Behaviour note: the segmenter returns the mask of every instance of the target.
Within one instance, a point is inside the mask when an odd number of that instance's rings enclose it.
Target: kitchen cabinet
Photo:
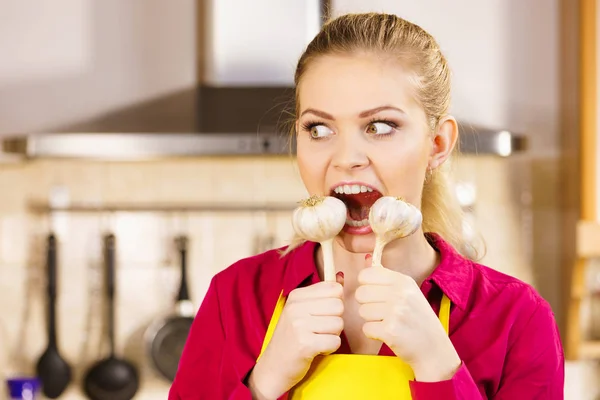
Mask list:
[[[599,302],[599,297],[593,293],[591,280],[595,274],[590,266],[600,258],[600,175],[599,171],[600,139],[598,116],[599,95],[598,84],[598,68],[597,57],[599,50],[597,13],[598,9],[598,0],[580,0],[578,14],[570,19],[565,18],[565,28],[563,35],[571,28],[571,33],[578,32],[577,81],[577,108],[565,103],[565,109],[575,109],[578,133],[571,164],[565,163],[565,183],[574,178],[578,183],[574,192],[578,195],[573,198],[569,190],[565,190],[566,200],[575,199],[576,220],[574,222],[574,250],[571,258],[567,263],[567,313],[565,347],[567,359],[600,359],[600,339],[589,336],[582,327],[597,325],[599,321],[589,321],[594,317],[593,313],[582,312],[584,306],[592,302]],[[563,2],[563,7],[568,7],[567,2]],[[568,121],[568,110],[564,113]],[[565,240],[569,239],[566,231]]]

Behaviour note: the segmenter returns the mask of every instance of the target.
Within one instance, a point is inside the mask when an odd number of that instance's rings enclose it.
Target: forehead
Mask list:
[[[362,111],[384,105],[393,105],[403,109],[407,112],[418,107],[414,100],[413,87],[410,83],[410,76],[398,61],[381,57],[371,53],[350,55],[333,55],[321,56],[312,60],[300,81],[298,87],[298,97],[301,110],[307,108],[317,108],[335,115],[354,115]]]

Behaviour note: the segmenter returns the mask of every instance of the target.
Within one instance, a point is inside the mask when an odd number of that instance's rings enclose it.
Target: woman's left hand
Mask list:
[[[438,318],[414,279],[401,273],[382,267],[371,267],[371,258],[367,256],[366,261],[367,267],[358,274],[359,285],[354,296],[360,305],[359,314],[366,321],[363,327],[363,331],[367,337],[381,341],[388,345],[396,355],[412,367],[417,381],[432,382],[450,379],[461,365],[461,360]]]

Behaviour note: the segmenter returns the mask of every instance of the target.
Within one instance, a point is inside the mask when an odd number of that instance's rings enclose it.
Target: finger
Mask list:
[[[383,328],[384,322],[380,321],[369,321],[371,322],[366,322],[363,326],[362,330],[366,337],[377,340],[384,341],[384,335]]]
[[[324,298],[326,299],[311,300],[309,314],[315,316],[341,316],[344,311],[344,304],[342,300],[338,298]]]
[[[367,267],[360,271],[357,278],[360,285],[391,285],[394,281],[394,276],[397,272],[390,270],[386,268],[374,267]]]
[[[328,355],[337,351],[341,345],[341,338],[339,335],[323,334],[318,334],[314,343],[315,343],[315,348],[318,354]]]
[[[356,289],[355,294],[355,300],[360,304],[369,303],[386,302],[388,295],[388,291],[386,288],[379,285],[361,285]]]
[[[358,311],[360,316],[367,322],[382,321],[385,317],[387,313],[388,308],[387,303],[368,303],[360,306]]]
[[[341,284],[337,282],[327,282],[323,281],[306,287],[298,288],[293,290],[288,297],[288,301],[301,301],[313,299],[324,298],[337,297],[341,299],[343,295],[343,288]]]
[[[323,316],[312,316],[309,321],[311,332],[318,334],[329,334],[338,335],[343,331],[344,323],[343,318],[339,317]]]

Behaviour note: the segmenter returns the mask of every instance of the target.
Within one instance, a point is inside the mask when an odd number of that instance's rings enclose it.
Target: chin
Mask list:
[[[373,233],[359,235],[346,233],[347,232],[341,232],[337,238],[337,242],[346,250],[352,253],[372,253],[374,249],[375,245],[375,234]]]

